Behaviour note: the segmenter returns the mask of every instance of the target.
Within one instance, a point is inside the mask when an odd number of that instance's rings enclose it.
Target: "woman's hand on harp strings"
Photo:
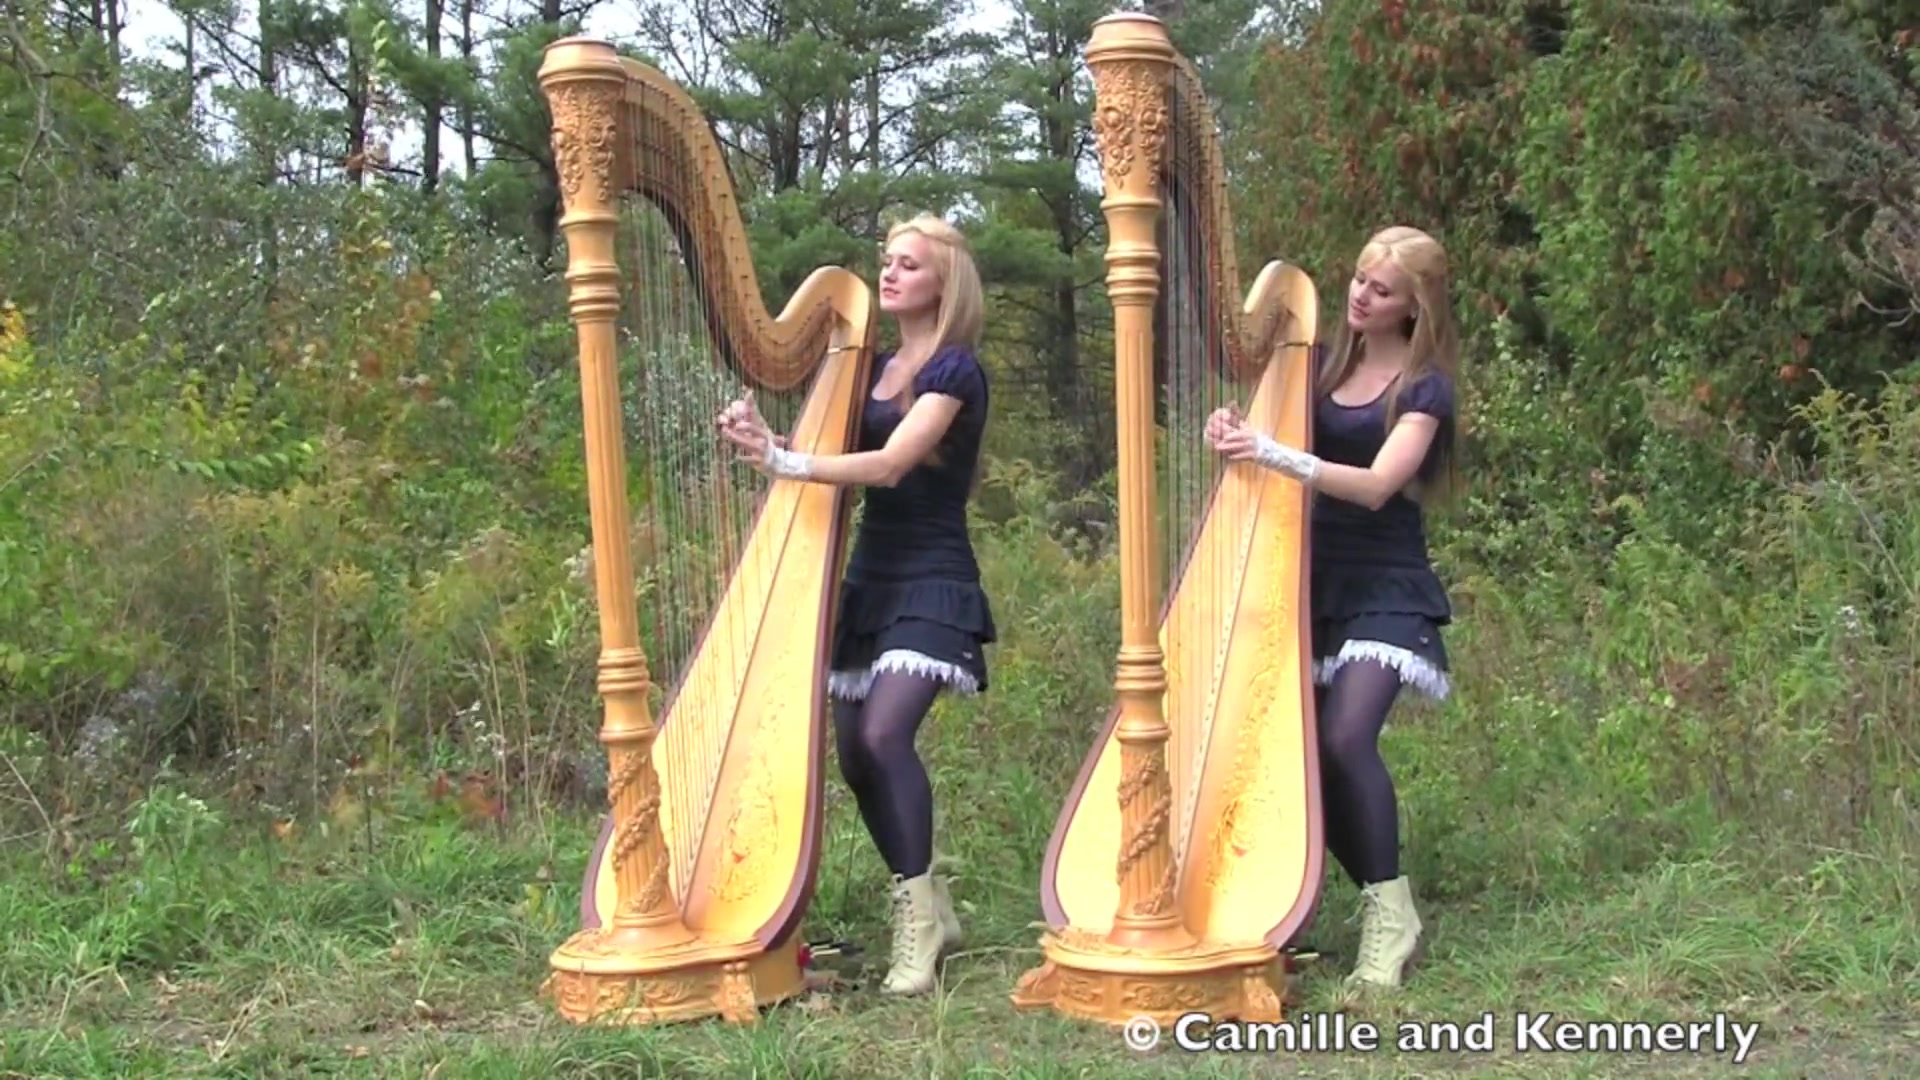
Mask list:
[[[722,436],[735,445],[739,459],[766,475],[788,479],[806,479],[811,473],[811,456],[791,451],[788,438],[772,432],[753,404],[751,390],[744,399],[735,401],[719,414],[716,421]]]
[[[1311,484],[1318,476],[1320,461],[1314,455],[1287,447],[1250,426],[1235,404],[1229,404],[1211,413],[1206,424],[1205,437],[1212,448],[1232,461],[1251,461],[1262,467],[1285,474],[1305,484]]]
[[[1230,434],[1242,428],[1245,419],[1240,415],[1237,405],[1231,404],[1215,410],[1206,421],[1204,436],[1209,446],[1217,451],[1222,450],[1221,441]]]

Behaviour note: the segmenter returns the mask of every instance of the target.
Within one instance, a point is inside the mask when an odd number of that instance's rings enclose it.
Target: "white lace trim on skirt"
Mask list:
[[[978,692],[978,682],[973,674],[958,666],[912,650],[890,649],[882,653],[867,670],[835,671],[829,674],[828,691],[833,698],[852,701],[864,700],[878,675],[886,671],[932,677],[946,683],[958,693],[970,695]]]
[[[1381,663],[1397,672],[1402,682],[1433,700],[1443,700],[1451,693],[1449,676],[1429,660],[1405,648],[1377,641],[1350,640],[1345,642],[1336,657],[1318,659],[1314,664],[1313,681],[1322,686],[1330,684],[1335,673],[1347,663],[1355,661],[1373,661]]]

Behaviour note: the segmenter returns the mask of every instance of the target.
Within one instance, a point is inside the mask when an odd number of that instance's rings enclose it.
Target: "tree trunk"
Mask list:
[[[436,91],[426,103],[423,134],[422,189],[429,194],[436,192],[441,165],[441,132],[443,108]],[[426,9],[424,34],[426,51],[430,60],[437,62],[441,56],[441,29],[444,5],[442,0],[424,0]]]

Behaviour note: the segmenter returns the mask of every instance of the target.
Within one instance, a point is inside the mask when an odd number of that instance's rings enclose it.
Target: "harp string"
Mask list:
[[[1175,851],[1183,856],[1188,847],[1212,739],[1219,667],[1224,661],[1251,516],[1250,503],[1236,486],[1224,483],[1226,463],[1205,444],[1204,429],[1209,414],[1231,402],[1246,412],[1254,380],[1233,367],[1227,336],[1228,320],[1238,319],[1239,297],[1225,297],[1223,278],[1232,278],[1216,220],[1207,212],[1208,198],[1222,179],[1206,149],[1213,117],[1197,85],[1176,78],[1170,93],[1168,156],[1163,178],[1161,340],[1163,435],[1163,581],[1167,590],[1168,766],[1175,793]]]
[[[1192,741],[1187,736],[1193,721],[1190,681],[1178,676],[1185,669],[1180,657],[1195,645],[1181,587],[1205,586],[1199,579],[1208,568],[1192,563],[1189,531],[1199,520],[1193,509],[1193,471],[1198,462],[1192,446],[1196,331],[1190,293],[1193,272],[1190,263],[1191,222],[1185,213],[1181,187],[1188,170],[1178,150],[1183,141],[1179,130],[1168,131],[1169,158],[1162,180],[1163,203],[1159,230],[1164,270],[1160,301],[1160,346],[1162,432],[1161,522],[1159,578],[1165,591],[1165,647],[1168,675],[1166,707],[1169,736],[1167,747],[1169,773],[1176,796],[1175,853],[1183,852],[1190,813],[1180,798],[1192,761]],[[1169,125],[1177,124],[1178,117],[1170,114]]]
[[[703,175],[696,164],[673,150],[679,137],[655,111],[630,100],[626,111],[641,191],[623,200],[621,225],[624,299],[627,386],[626,419],[636,491],[635,566],[648,661],[657,688],[652,711],[662,731],[654,761],[673,797],[662,809],[675,893],[683,896],[700,853],[758,631],[756,603],[771,587],[772,562],[748,557],[749,541],[770,483],[736,456],[715,429],[714,418],[729,402],[744,395],[752,381],[731,366],[709,323],[708,297],[688,265],[696,245],[694,212],[701,186],[727,180]],[[774,432],[788,434],[811,385],[805,380],[791,392],[777,393],[755,386],[754,403]],[[718,274],[716,266],[699,266],[700,274]]]
[[[644,561],[636,551],[637,595],[652,636],[647,656],[657,684],[651,705],[657,723],[673,722],[679,737],[703,727],[696,718],[670,712],[679,698],[677,682],[691,657],[688,622],[697,616],[689,541],[700,531],[688,521],[693,504],[679,482],[679,471],[693,446],[677,436],[700,404],[680,378],[677,364],[693,346],[688,327],[676,320],[672,278],[663,262],[672,255],[657,209],[642,198],[629,198],[622,204],[622,236],[632,295],[623,306],[634,347],[633,395],[627,402],[637,443],[631,459],[643,469],[640,505],[643,519],[635,532],[648,538]],[[689,754],[684,739],[656,743],[656,766],[663,774],[663,786],[679,792]],[[692,815],[664,814],[671,878],[679,880],[689,848],[685,828]],[[653,145],[643,133],[639,144]]]

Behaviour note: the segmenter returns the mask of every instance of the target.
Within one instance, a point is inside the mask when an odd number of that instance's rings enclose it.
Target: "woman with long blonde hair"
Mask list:
[[[828,688],[833,699],[838,759],[870,834],[893,875],[893,962],[881,990],[893,994],[922,994],[934,986],[939,954],[960,941],[960,930],[945,883],[932,875],[933,825],[932,785],[913,745],[919,727],[942,690],[976,694],[989,684],[983,648],[997,637],[969,534],[968,509],[989,409],[988,381],[976,355],[984,317],[983,287],[964,235],[938,216],[922,215],[891,229],[881,260],[878,300],[898,324],[898,349],[876,357],[855,453],[814,456],[790,450],[745,400],[733,403],[718,419],[723,434],[748,462],[770,476],[863,488],[863,513],[841,592]]]
[[[1231,406],[1210,416],[1205,437],[1218,453],[1290,475],[1315,491],[1310,532],[1312,646],[1327,847],[1363,892],[1363,926],[1359,957],[1348,983],[1399,986],[1415,955],[1423,928],[1399,862],[1396,797],[1377,739],[1403,687],[1438,701],[1449,693],[1448,661],[1440,629],[1451,622],[1450,599],[1429,558],[1422,506],[1450,496],[1457,487],[1455,386],[1458,348],[1445,248],[1421,230],[1398,225],[1375,233],[1360,253],[1347,292],[1346,315],[1314,386],[1313,452],[1284,446],[1249,427]]]

